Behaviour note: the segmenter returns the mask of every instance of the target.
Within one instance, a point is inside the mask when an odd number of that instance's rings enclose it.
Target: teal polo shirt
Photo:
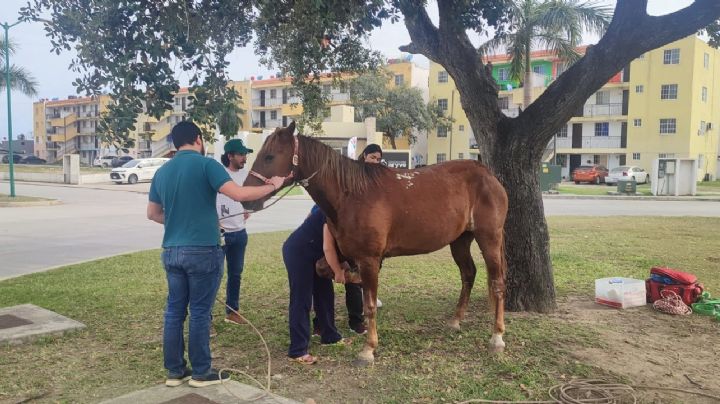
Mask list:
[[[162,244],[163,248],[182,246],[215,246],[219,244],[219,223],[216,208],[216,199],[218,191],[227,181],[231,181],[230,176],[221,164],[192,150],[181,150],[155,173],[150,189],[149,196],[150,201],[161,205],[164,211],[164,235]]]

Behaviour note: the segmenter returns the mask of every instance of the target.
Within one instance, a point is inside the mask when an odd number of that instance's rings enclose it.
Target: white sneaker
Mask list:
[[[381,308],[383,305],[383,304],[379,298],[377,298],[376,301],[376,306],[377,308]]]

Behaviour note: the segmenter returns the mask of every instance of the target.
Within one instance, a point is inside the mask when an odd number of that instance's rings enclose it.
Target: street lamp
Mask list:
[[[5,82],[7,93],[7,111],[9,150],[9,169],[10,191],[10,197],[15,198],[14,169],[14,159],[13,148],[12,127],[11,98],[10,68],[9,57],[9,29],[20,23],[20,21],[18,21],[13,24],[4,23],[0,24],[4,28],[5,38],[4,48],[5,54]]]

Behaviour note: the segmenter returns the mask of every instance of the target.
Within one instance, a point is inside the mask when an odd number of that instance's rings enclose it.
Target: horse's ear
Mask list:
[[[290,125],[286,128],[286,131],[290,133],[292,135],[294,135],[296,127],[296,124],[294,120],[293,120]]]

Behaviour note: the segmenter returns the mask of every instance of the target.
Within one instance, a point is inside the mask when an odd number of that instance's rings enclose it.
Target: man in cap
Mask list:
[[[225,322],[237,324],[243,324],[244,320],[229,308],[239,312],[239,301],[241,278],[244,266],[245,252],[248,240],[245,224],[248,215],[241,204],[222,194],[218,194],[217,201],[217,208],[221,231],[224,239],[223,249],[225,254],[227,269],[226,298],[226,313]],[[235,183],[242,184],[247,176],[247,172],[243,170],[247,160],[247,154],[254,151],[246,147],[241,139],[233,139],[225,143],[224,150],[221,160],[227,172]]]

